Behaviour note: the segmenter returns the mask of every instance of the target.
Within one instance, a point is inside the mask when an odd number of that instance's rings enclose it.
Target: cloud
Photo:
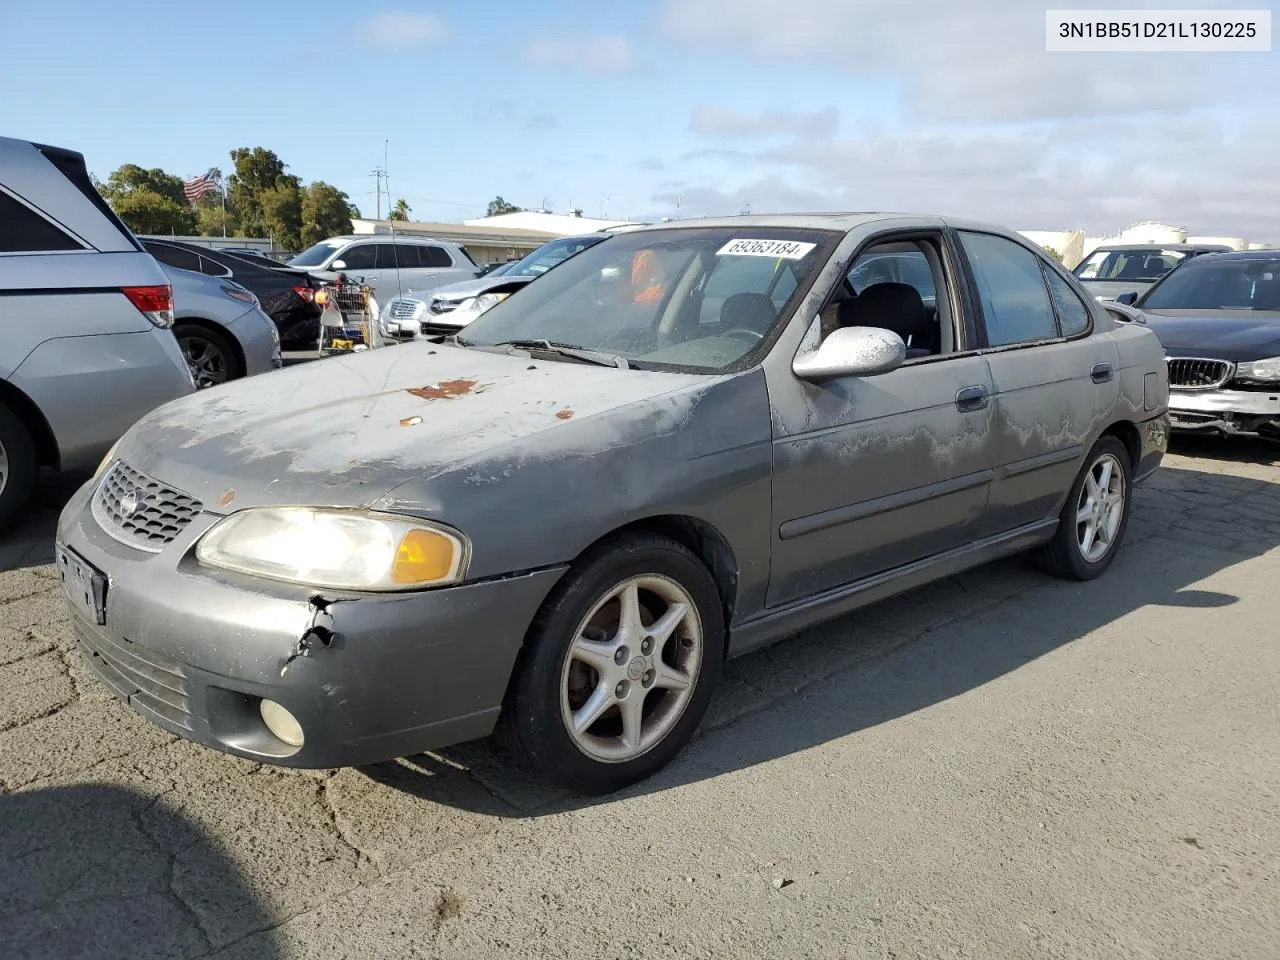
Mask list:
[[[421,48],[443,39],[446,32],[442,22],[432,15],[397,12],[389,12],[375,15],[361,24],[358,29],[359,38],[369,46],[388,50],[409,51]]]
[[[661,172],[667,169],[666,163],[659,159],[654,157],[650,157],[639,161],[636,165],[638,169],[648,172]]]
[[[1140,219],[1156,219],[1187,227],[1193,234],[1234,236],[1280,244],[1280,225],[1271,213],[1280,205],[1280,183],[1264,159],[1280,149],[1280,120],[1235,129],[1202,115],[1134,121],[1119,139],[1106,127],[1076,121],[1030,129],[957,131],[949,127],[924,128],[890,136],[802,142],[754,152],[750,163],[758,173],[752,182],[730,188],[695,181],[662,184],[652,201],[669,204],[682,195],[684,209],[710,215],[739,213],[748,200],[754,213],[803,209],[903,210],[979,218],[1019,229],[1087,229],[1091,235],[1108,234]]]
[[[1210,54],[1076,54],[1045,51],[1045,7],[1020,0],[986,0],[981,4],[956,3],[951,0],[899,0],[890,6],[875,0],[788,0],[786,16],[779,16],[775,0],[664,0],[657,26],[672,41],[701,51],[720,49],[728,56],[747,55],[767,64],[826,64],[869,81],[885,78],[900,87],[904,103],[913,117],[941,121],[1019,121],[1044,118],[1117,116],[1182,109],[1188,101],[1203,104],[1211,97],[1226,98],[1233,94],[1221,81],[1232,75],[1245,58]],[[1228,0],[1202,0],[1201,7],[1221,6]],[[1274,63],[1262,69],[1277,73]],[[1145,0],[1128,0],[1135,7]]]
[[[545,131],[555,129],[559,126],[559,121],[554,117],[545,113],[537,113],[527,118],[524,123],[524,128],[529,131]]]
[[[838,131],[840,114],[834,106],[811,113],[777,109],[767,109],[753,114],[718,106],[702,105],[694,108],[690,120],[690,131],[706,137],[731,138],[744,138],[778,136],[818,137],[833,137]]]
[[[525,47],[525,59],[531,65],[541,70],[576,72],[599,76],[620,75],[634,72],[640,68],[639,54],[627,39],[618,35],[592,35],[560,36],[540,35],[531,39]]]

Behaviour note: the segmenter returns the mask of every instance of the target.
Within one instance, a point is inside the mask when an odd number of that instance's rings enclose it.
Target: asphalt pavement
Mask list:
[[[620,795],[581,802],[531,779],[487,741],[360,770],[289,772],[229,757],[169,737],[114,700],[78,660],[50,561],[53,525],[69,484],[48,484],[22,528],[0,543],[0,958],[591,958],[725,957],[958,958],[1280,958],[1280,650],[1275,593],[1280,580],[1280,446],[1206,440],[1178,442],[1160,473],[1139,490],[1125,548],[1106,578],[1089,584],[1059,583],[1011,560],[940,583],[810,631],[731,665],[699,737],[668,771]]]

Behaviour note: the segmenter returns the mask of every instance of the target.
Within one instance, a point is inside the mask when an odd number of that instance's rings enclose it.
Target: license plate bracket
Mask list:
[[[84,616],[98,626],[106,625],[106,605],[108,581],[106,576],[71,548],[61,543],[55,543],[55,556],[63,592],[71,604]]]

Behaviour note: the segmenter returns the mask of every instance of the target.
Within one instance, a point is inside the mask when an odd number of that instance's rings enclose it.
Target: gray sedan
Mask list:
[[[1157,469],[1166,448],[1168,387],[1162,348],[1144,325],[1116,323],[1070,274],[1010,230],[930,216],[847,214],[689,221],[616,232],[475,319],[461,337],[373,351],[244,381],[168,404],[136,424],[62,512],[55,547],[81,649],[104,682],[146,718],[181,737],[262,762],[299,767],[357,766],[484,736],[500,727],[531,768],[580,792],[608,792],[655,773],[686,745],[708,706],[723,662],[887,596],[1002,556],[1031,551],[1052,574],[1087,581],[1109,568],[1123,539],[1137,483]],[[919,261],[885,280],[860,266],[886,254]]]

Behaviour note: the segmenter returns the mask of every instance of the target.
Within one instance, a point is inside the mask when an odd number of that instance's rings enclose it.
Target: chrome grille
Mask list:
[[[442,299],[434,299],[431,303],[429,309],[432,314],[438,315],[450,312],[456,309],[460,301],[456,300]]]
[[[166,486],[130,467],[122,461],[117,461],[104,476],[93,498],[93,513],[100,526],[115,538],[140,549],[157,552],[173,540],[204,508],[199,500]]]
[[[419,305],[418,301],[399,299],[394,299],[389,306],[389,314],[392,319],[398,321],[412,320]]]
[[[1229,362],[1217,359],[1185,358],[1167,358],[1168,375],[1170,387],[1187,390],[1209,390],[1219,388],[1230,379],[1234,372],[1234,365]]]
[[[455,335],[461,331],[462,327],[455,325],[442,324],[427,322],[423,322],[420,326],[422,336],[426,337],[449,336]]]
[[[188,683],[181,665],[160,653],[140,646],[126,639],[116,642],[77,624],[78,646],[85,659],[107,685],[133,705],[144,707],[175,725],[188,729],[190,713]]]

